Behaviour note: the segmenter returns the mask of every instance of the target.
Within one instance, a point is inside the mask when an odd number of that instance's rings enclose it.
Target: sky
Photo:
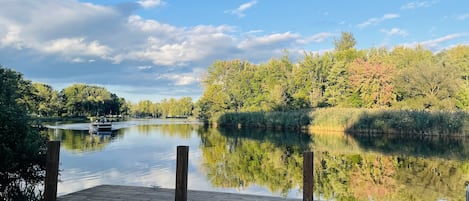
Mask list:
[[[304,52],[323,53],[334,49],[333,41],[340,37],[341,32],[351,32],[357,40],[357,49],[367,49],[375,47],[384,47],[390,49],[397,46],[414,47],[419,44],[435,53],[458,45],[469,45],[469,0],[432,0],[416,1],[400,0],[386,1],[364,0],[356,1],[334,0],[323,1],[305,0],[233,0],[229,1],[213,0],[194,1],[180,0],[0,0],[0,65],[21,72],[26,79],[51,85],[55,90],[60,90],[74,83],[82,83],[101,86],[129,101],[149,100],[158,102],[163,99],[189,97],[197,100],[203,92],[202,80],[208,67],[218,60],[229,60],[238,59],[256,64],[288,54],[293,63],[300,61]]]

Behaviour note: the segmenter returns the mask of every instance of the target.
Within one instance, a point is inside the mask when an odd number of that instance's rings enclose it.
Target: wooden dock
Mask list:
[[[173,189],[145,187],[110,185],[102,185],[65,195],[58,197],[58,201],[175,201],[175,190]],[[279,197],[275,197],[252,195],[228,193],[216,192],[201,191],[187,190],[187,200],[190,201],[285,201],[302,200],[300,199],[287,199]]]

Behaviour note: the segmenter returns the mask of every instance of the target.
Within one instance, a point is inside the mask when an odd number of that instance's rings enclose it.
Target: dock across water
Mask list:
[[[175,201],[175,190],[173,189],[145,187],[110,185],[102,185],[58,197],[57,201]],[[287,199],[278,197],[274,197],[253,195],[228,193],[216,192],[201,191],[187,190],[187,200],[192,201],[287,201],[302,200],[300,199]]]

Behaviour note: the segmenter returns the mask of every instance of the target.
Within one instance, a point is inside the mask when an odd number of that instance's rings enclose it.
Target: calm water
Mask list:
[[[290,197],[301,197],[302,173],[302,154],[304,150],[314,150],[315,195],[326,200],[465,200],[465,182],[469,180],[469,138],[444,138],[432,137],[416,138],[392,137],[351,136],[340,133],[334,134],[314,134],[310,135],[287,132],[277,132],[226,130],[206,128],[196,123],[189,124],[183,121],[144,120],[115,123],[115,127],[122,128],[110,135],[101,136],[88,134],[88,124],[71,124],[57,125],[48,130],[51,138],[62,141],[60,164],[61,174],[57,194],[61,195],[103,184],[129,185],[170,188],[175,187],[176,145],[190,145],[188,188],[192,189]]]

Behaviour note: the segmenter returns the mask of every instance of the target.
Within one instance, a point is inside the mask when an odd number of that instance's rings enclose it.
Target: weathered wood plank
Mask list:
[[[59,197],[57,201],[157,201],[173,201],[175,198],[175,190],[173,189],[156,188],[146,187],[127,186],[107,185],[103,185],[83,190]],[[228,193],[216,192],[200,191],[188,190],[187,199],[191,201],[279,201],[294,200],[298,201],[302,199],[287,199],[279,197],[275,197],[252,195]]]

